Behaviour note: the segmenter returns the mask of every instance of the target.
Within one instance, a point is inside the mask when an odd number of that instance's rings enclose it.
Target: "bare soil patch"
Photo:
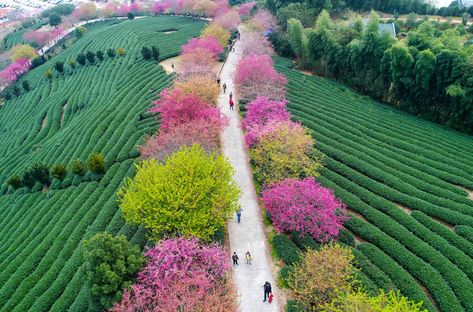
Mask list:
[[[67,107],[68,103],[67,101],[66,104],[65,102],[61,109],[60,118],[60,122],[59,127],[62,127],[63,122],[64,118],[64,113]]]
[[[471,190],[467,188],[457,185],[455,185],[456,187],[461,189],[465,191],[468,195],[468,198],[471,200],[473,200],[473,190]]]
[[[47,113],[43,118],[41,124],[41,130],[44,129],[45,126],[47,122]]]
[[[406,206],[399,203],[394,202],[394,204],[405,212],[405,213],[410,214],[411,214],[412,210],[412,209]]]
[[[182,63],[182,58],[181,56],[177,56],[175,57],[169,58],[160,62],[159,64],[163,67],[167,74],[175,73],[179,73]],[[220,71],[222,67],[223,63],[224,62],[219,62],[217,63],[216,63],[213,69],[213,72],[217,75]],[[173,67],[174,64],[174,69]]]
[[[167,34],[171,34],[177,31],[175,30],[172,30],[168,31],[162,32],[167,35]]]
[[[347,206],[347,211],[357,217],[369,223],[370,223],[370,221],[364,217],[364,216],[359,213],[352,210],[348,207]]]
[[[431,218],[435,221],[441,224],[446,227],[451,231],[454,232],[454,225],[452,225],[440,219],[435,217],[429,216]]]

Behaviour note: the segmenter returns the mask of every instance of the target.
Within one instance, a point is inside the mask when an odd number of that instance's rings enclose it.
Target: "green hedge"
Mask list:
[[[473,227],[469,226],[460,226],[460,225],[455,227],[455,232],[467,240],[471,243],[473,243]]]
[[[272,242],[273,247],[276,254],[280,259],[284,261],[285,264],[290,265],[299,262],[301,259],[301,252],[297,246],[297,245],[292,242],[288,237],[282,234],[278,234],[273,237]]]
[[[318,250],[320,248],[320,244],[318,243],[308,235],[305,235],[301,237],[300,232],[295,231],[290,234],[290,238],[301,251],[305,251],[308,249]]]

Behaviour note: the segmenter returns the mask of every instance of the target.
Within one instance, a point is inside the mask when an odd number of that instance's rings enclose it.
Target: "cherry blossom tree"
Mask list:
[[[83,3],[75,9],[73,13],[72,14],[73,16],[80,20],[88,20],[97,17],[98,13],[97,8],[95,4],[91,2],[87,2],[89,3]]]
[[[244,36],[243,35],[241,39],[240,50],[243,57],[253,53],[257,55],[273,55],[274,51],[272,47],[270,42],[264,37],[262,33],[255,31],[247,31]]]
[[[164,2],[154,2],[151,7],[151,12],[156,15],[164,12],[169,8],[169,4]]]
[[[256,3],[254,2],[248,2],[241,5],[240,6],[238,10],[238,12],[241,17],[245,17],[249,15],[252,9],[255,7]]]
[[[52,31],[31,30],[27,32],[23,35],[23,37],[26,41],[30,41],[35,43],[39,46],[41,46],[41,47],[46,45],[50,42],[59,37],[64,33],[64,29],[61,27],[57,27],[50,30]]]
[[[207,50],[202,49],[198,49],[191,52],[182,54],[182,60],[179,72],[180,79],[186,79],[191,76],[198,75],[203,75],[210,76],[214,75],[213,73],[213,69],[216,64],[215,58],[213,54]]]
[[[209,245],[202,244],[196,239],[188,239],[178,238],[164,240],[146,252],[145,256],[149,257],[149,263],[138,275],[137,282],[129,290],[125,290],[122,301],[114,306],[110,311],[114,312],[137,311],[160,311],[164,312],[189,311],[202,311],[215,312],[236,311],[235,291],[226,277],[230,268],[226,253],[221,247],[215,244]]]
[[[202,49],[209,52],[213,55],[216,60],[223,51],[223,48],[215,37],[208,37],[206,38],[193,38],[186,44],[181,47],[182,53],[184,54],[189,53],[193,53],[198,49]]]
[[[232,10],[216,17],[213,22],[218,25],[227,30],[230,31],[236,30],[241,21],[240,16],[237,11],[233,10]]]
[[[187,123],[193,120],[199,120],[204,123],[209,123],[214,125],[217,127],[222,127],[225,123],[225,119],[223,119],[218,108],[215,107],[205,102],[196,95],[192,94],[184,94],[181,90],[176,89],[161,91],[161,99],[154,102],[154,106],[151,108],[151,112],[160,114],[161,122],[160,129],[164,129],[173,128],[174,126]]]
[[[247,105],[247,109],[245,117],[242,123],[243,129],[246,129],[245,140],[248,147],[249,147],[256,143],[257,138],[266,125],[270,122],[290,121],[290,114],[286,109],[286,101],[272,101],[267,97],[263,96],[258,98]]]
[[[264,206],[270,215],[276,229],[280,232],[292,232],[296,231],[300,232],[302,236],[309,235],[316,240],[322,242],[326,242],[331,239],[335,239],[347,218],[346,207],[341,201],[336,198],[331,190],[322,186],[316,182],[314,178],[310,177],[302,180],[299,180],[290,178],[273,184],[263,190],[261,198]]]
[[[7,67],[1,71],[0,72],[0,79],[8,83],[15,81],[19,76],[27,72],[29,68],[31,63],[29,59],[25,58],[18,58],[12,63]]]
[[[248,25],[250,29],[254,29],[262,33],[270,29],[274,29],[276,26],[276,20],[275,18],[269,11],[265,10],[258,10],[258,11],[253,17],[250,21]]]
[[[217,105],[217,100],[220,92],[220,88],[215,82],[214,76],[202,75],[194,75],[184,79],[179,79],[174,83],[174,88],[179,89],[183,94],[188,95],[192,94],[197,96],[205,102],[210,104]]]
[[[235,76],[235,82],[240,99],[247,101],[251,101],[260,96],[266,96],[273,100],[281,100],[285,98],[285,85],[287,82],[286,78],[274,69],[271,57],[267,55],[258,55],[255,53],[250,53],[249,55],[241,59],[237,65]]]
[[[175,125],[171,128],[161,129],[159,133],[147,139],[144,145],[140,146],[140,152],[142,157],[146,159],[153,159],[164,160],[166,156],[170,155],[178,150],[181,146],[191,146],[195,144],[199,145],[207,152],[216,151],[219,147],[219,134],[222,127],[222,123],[220,119],[212,119],[205,122],[200,119],[192,120],[182,124]]]

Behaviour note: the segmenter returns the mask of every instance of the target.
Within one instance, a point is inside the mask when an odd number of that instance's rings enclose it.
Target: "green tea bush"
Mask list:
[[[297,246],[297,245],[292,242],[286,235],[278,234],[273,237],[272,241],[272,245],[277,256],[282,260],[283,260],[286,265],[291,265],[300,261],[301,257],[301,252]]]

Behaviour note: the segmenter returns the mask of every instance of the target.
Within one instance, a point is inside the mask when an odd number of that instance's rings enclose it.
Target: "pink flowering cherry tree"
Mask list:
[[[286,78],[274,69],[271,57],[267,55],[257,55],[256,53],[252,53],[241,59],[237,65],[235,76],[236,87],[241,100],[251,101],[261,96],[266,96],[273,100],[283,100],[285,97],[285,86],[287,82]]]
[[[184,54],[195,53],[199,49],[210,52],[216,60],[224,49],[216,38],[212,37],[208,37],[206,38],[193,38],[186,44],[181,47],[182,53]]]
[[[232,10],[216,17],[213,22],[218,25],[227,30],[230,31],[236,30],[241,21],[240,16],[236,10]]]
[[[250,30],[246,32],[244,36],[242,36],[240,47],[240,50],[243,57],[247,56],[253,53],[257,55],[273,55],[274,51],[272,47],[270,42],[259,32]]]
[[[303,235],[309,235],[316,240],[322,242],[337,238],[338,234],[344,223],[348,218],[346,214],[346,207],[341,201],[336,198],[331,190],[322,186],[311,177],[301,180],[289,178],[273,184],[263,190],[261,199],[264,206],[270,215],[276,229],[280,232],[291,232],[298,231]]]
[[[248,2],[241,5],[240,6],[238,10],[238,12],[241,17],[244,17],[248,16],[252,9],[255,7],[256,3],[254,2]]]
[[[21,75],[27,72],[28,71],[31,64],[30,60],[25,58],[21,58],[17,59],[7,67],[1,71],[0,72],[0,80],[1,80],[7,83],[10,83],[14,81]]]
[[[241,126],[246,130],[245,141],[248,147],[252,146],[256,141],[258,136],[267,124],[271,122],[273,123],[290,120],[290,114],[286,109],[286,100],[278,101],[271,101],[267,96],[262,96],[251,102],[246,107],[246,113]]]
[[[143,311],[158,311],[165,312],[188,311],[206,311],[211,312],[236,311],[235,301],[235,292],[227,278],[228,272],[230,268],[226,251],[216,244],[210,245],[201,244],[197,239],[176,238],[161,241],[158,245],[148,250],[145,255],[150,258],[148,264],[138,275],[137,281],[130,289],[124,291],[122,301],[116,304],[110,311],[114,312]]]
[[[150,111],[153,113],[160,113],[161,122],[160,129],[165,129],[172,128],[177,125],[184,124],[194,120],[199,120],[203,123],[210,124],[219,129],[225,125],[226,120],[222,117],[218,108],[201,100],[196,94],[184,94],[178,89],[168,89],[161,92],[161,99],[155,101],[153,106]]]

